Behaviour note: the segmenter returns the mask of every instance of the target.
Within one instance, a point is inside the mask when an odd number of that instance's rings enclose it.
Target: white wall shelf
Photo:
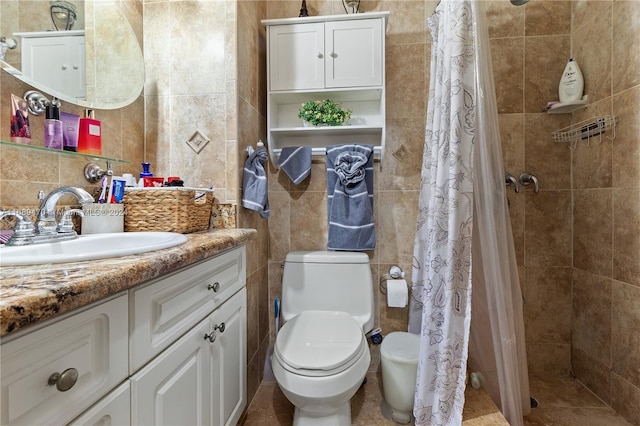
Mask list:
[[[272,164],[277,168],[280,152],[284,146],[310,146],[314,155],[324,155],[327,146],[346,143],[372,144],[375,152],[381,158],[384,151],[385,127],[385,77],[384,73],[385,29],[389,12],[373,12],[361,14],[279,19],[261,21],[267,28],[268,43],[267,144]],[[343,126],[305,127],[297,114],[302,104],[308,101],[330,99],[340,103],[342,107],[352,111],[351,118]]]

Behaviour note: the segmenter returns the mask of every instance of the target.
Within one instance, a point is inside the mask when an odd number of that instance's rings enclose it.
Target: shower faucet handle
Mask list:
[[[514,188],[514,190],[517,194],[519,192],[519,188],[517,179],[511,173],[507,172],[505,172],[505,182],[507,186],[511,184],[513,184]]]
[[[527,186],[532,183],[534,184],[534,192],[537,193],[539,192],[539,184],[538,180],[535,175],[534,175],[527,173],[523,173],[519,176],[519,180],[522,185]]]

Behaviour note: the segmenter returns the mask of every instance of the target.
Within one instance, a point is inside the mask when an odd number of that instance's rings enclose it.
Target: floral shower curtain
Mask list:
[[[421,335],[414,411],[416,425],[456,425],[462,422],[471,302],[471,251],[473,216],[473,147],[476,128],[475,118],[476,99],[474,64],[473,24],[470,1],[442,1],[428,21],[432,39],[431,72],[417,229],[414,247],[414,261],[412,275],[412,294],[419,306],[410,308],[410,331]]]
[[[409,331],[421,335],[414,410],[416,425],[461,425],[471,326],[472,284],[480,286],[474,299],[474,312],[480,303],[487,313],[480,320],[490,325],[489,330],[472,331],[472,350],[484,351],[478,358],[499,364],[491,371],[498,395],[492,395],[512,425],[522,424],[523,408],[529,397],[524,343],[521,298],[507,208],[496,109],[486,25],[479,1],[442,0],[428,22],[432,38],[431,73],[419,206],[412,275],[412,297],[410,305]]]

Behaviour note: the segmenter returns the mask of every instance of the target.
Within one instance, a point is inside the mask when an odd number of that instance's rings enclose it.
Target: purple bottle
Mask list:
[[[63,128],[62,123],[60,120],[60,115],[59,108],[53,105],[46,105],[46,118],[44,122],[44,144],[46,148],[62,150],[63,148]]]

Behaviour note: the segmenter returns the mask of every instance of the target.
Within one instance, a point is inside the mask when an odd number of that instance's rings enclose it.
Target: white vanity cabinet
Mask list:
[[[235,425],[246,404],[246,256],[243,247],[231,251],[130,291],[131,345],[131,364],[132,424],[143,425],[197,424],[202,425]]]
[[[1,349],[1,376],[0,385],[1,403],[0,425],[59,425],[67,423],[128,377],[127,363],[128,349],[127,296],[123,294],[116,298],[73,315],[2,344]],[[77,380],[73,379],[73,373],[77,373]]]
[[[383,155],[385,135],[385,30],[389,12],[371,12],[359,14],[264,20],[268,37],[267,60],[268,79],[267,126],[268,146],[272,162],[277,168],[280,151],[286,146],[311,146],[314,154],[323,155],[327,145],[346,143],[373,144],[376,154]],[[352,118],[342,126],[305,127],[297,114],[303,102],[323,99],[331,99],[342,104],[343,108],[352,110]]]
[[[0,425],[177,425],[236,425],[246,405],[246,248],[240,246],[228,251],[131,289],[107,300],[34,327],[34,331],[17,333],[1,340]],[[63,387],[74,381],[69,377],[71,368],[77,370],[78,378],[67,391],[56,389],[57,382]],[[64,376],[56,382],[54,372]]]
[[[21,38],[21,71],[26,76],[46,87],[77,98],[84,98],[86,94],[85,38],[83,30],[73,30],[69,31],[54,31],[19,33],[13,34]]]

